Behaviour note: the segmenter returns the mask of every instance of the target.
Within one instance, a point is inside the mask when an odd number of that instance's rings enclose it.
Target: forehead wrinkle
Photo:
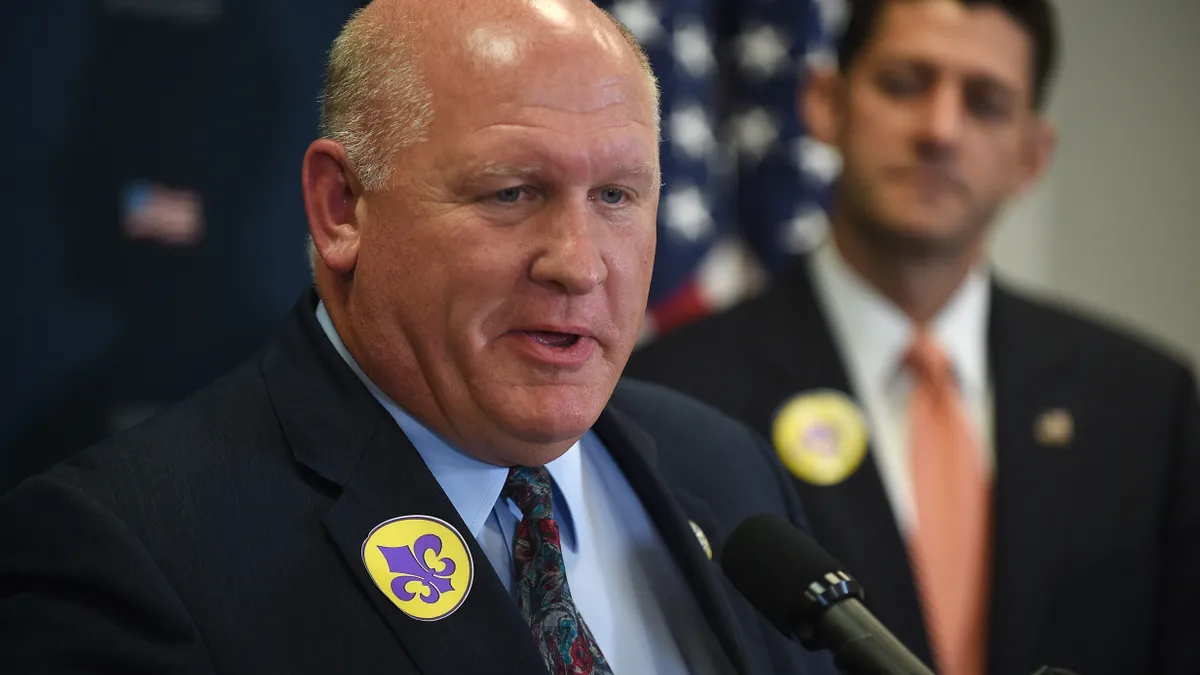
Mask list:
[[[485,124],[474,129],[470,133],[487,135],[513,133],[529,140],[537,140],[537,136],[548,133],[573,138],[571,144],[577,146],[582,142],[575,137],[585,137],[587,143],[595,142],[595,136],[601,134],[643,129],[654,139],[653,125],[642,120],[625,117],[620,119],[597,119],[592,115],[580,115],[573,113],[552,110],[553,116],[539,115],[527,122],[518,120]],[[527,106],[517,111],[513,117],[525,117],[521,113],[529,112],[533,107]]]
[[[627,175],[651,177],[652,178],[658,176],[658,168],[653,162],[637,161],[631,162],[625,161],[621,161],[613,169],[612,173],[616,175]]]
[[[464,171],[473,179],[500,178],[516,178],[529,179],[575,175],[581,171],[586,173],[589,182],[625,176],[640,177],[656,180],[660,173],[657,164],[651,160],[628,159],[618,159],[612,166],[602,167],[607,157],[613,154],[606,149],[582,148],[577,147],[566,153],[555,151],[544,152],[539,147],[529,150],[538,157],[513,161],[498,159],[489,159],[471,165]]]
[[[562,72],[570,73],[572,69],[564,63],[555,70],[548,78],[556,86],[529,88],[520,93],[524,100],[522,107],[532,107],[583,114],[600,112],[617,105],[637,106],[639,99],[638,93],[626,78],[614,75],[590,82],[571,82],[564,87],[561,81]],[[570,96],[564,96],[568,89],[572,90]]]
[[[489,160],[473,170],[474,174],[483,177],[533,177],[545,172],[548,167],[535,163],[517,163]],[[605,173],[614,175],[655,176],[658,172],[651,162],[622,161]]]
[[[544,168],[536,164],[514,163],[492,160],[488,160],[471,171],[476,175],[482,177],[533,177],[543,172]]]

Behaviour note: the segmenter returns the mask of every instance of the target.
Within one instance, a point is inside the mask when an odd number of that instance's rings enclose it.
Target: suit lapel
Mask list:
[[[608,407],[596,422],[594,429],[622,470],[682,572],[711,629],[723,648],[733,672],[747,673],[746,659],[743,650],[744,641],[730,605],[720,586],[716,568],[701,546],[685,512],[658,475],[655,466],[656,449],[653,438],[621,413]]]
[[[310,292],[297,309],[279,339],[264,356],[262,369],[278,416],[297,462],[335,486],[336,502],[324,516],[323,524],[355,580],[421,672],[427,675],[454,675],[484,670],[522,675],[546,672],[539,653],[516,606],[478,544],[405,435],[348,368],[325,337],[313,315],[316,299]],[[398,517],[418,515],[439,518],[460,533],[473,560],[474,577],[465,600],[454,613],[435,621],[419,621],[403,613],[376,585],[363,562],[363,544],[376,525]]]
[[[1054,570],[1062,568],[1056,562],[1065,545],[1072,520],[1081,516],[1070,508],[1076,501],[1069,494],[1083,458],[1077,447],[1040,444],[1036,433],[1039,420],[1052,411],[1068,411],[1077,421],[1087,414],[1080,401],[1069,398],[1066,388],[1069,349],[1029,311],[1028,305],[1001,288],[994,285],[989,333],[991,366],[994,388],[996,476],[993,579],[991,672],[1026,672],[1036,665],[1030,662],[1045,626]],[[1045,497],[1053,495],[1053,502],[1048,504]]]
[[[390,418],[382,423],[341,497],[324,518],[324,524],[360,584],[422,673],[466,673],[484,670],[511,673],[540,673],[545,671],[529,631],[515,604],[474,538],[403,433]],[[431,515],[449,523],[464,536],[474,563],[474,579],[468,596],[457,612],[437,621],[417,621],[404,614],[375,585],[362,562],[362,549],[365,538],[377,524],[401,515]]]
[[[848,479],[830,486],[813,485],[802,480],[794,481],[816,537],[866,589],[866,603],[883,623],[922,660],[931,662],[931,653],[904,541],[893,513],[871,448],[859,467]],[[772,429],[773,419],[761,411],[774,411],[785,401],[807,390],[832,389],[855,398],[843,360],[812,286],[806,259],[799,261],[764,300],[769,308],[759,315],[765,324],[752,331],[756,337],[754,366],[760,370],[759,379],[766,384],[755,394],[759,399],[749,402],[747,407],[761,415],[752,425],[761,430]]]

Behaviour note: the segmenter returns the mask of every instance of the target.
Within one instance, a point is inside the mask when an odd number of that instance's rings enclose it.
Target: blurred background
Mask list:
[[[310,278],[304,251],[306,224],[300,192],[300,159],[316,132],[319,89],[327,46],[359,2],[322,0],[41,0],[9,3],[0,11],[2,116],[6,137],[0,205],[17,246],[4,269],[10,346],[2,351],[4,405],[0,407],[0,490],[206,384],[250,355],[297,299]],[[1039,293],[1067,300],[1121,323],[1200,363],[1200,70],[1200,3],[1195,0],[1059,0],[1064,58],[1051,90],[1049,113],[1060,129],[1061,145],[1049,178],[1010,211],[995,232],[993,263],[1013,282]],[[794,112],[794,92],[807,64],[827,62],[844,12],[842,0],[606,0],[598,2],[630,26],[649,51],[664,91],[664,191],[660,213],[660,240],[645,341],[760,290],[789,257],[812,247],[824,233],[823,205],[839,167],[837,155],[806,138]]]

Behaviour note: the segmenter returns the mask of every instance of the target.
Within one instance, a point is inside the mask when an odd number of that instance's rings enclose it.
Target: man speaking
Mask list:
[[[775,513],[803,527],[802,511],[768,448],[745,427],[664,389],[618,380],[633,347],[647,301],[659,190],[657,85],[633,37],[585,0],[380,0],[353,17],[333,45],[323,100],[323,131],[303,160],[303,189],[312,238],[316,284],[259,356],[180,405],[18,487],[0,503],[0,671],[9,672],[464,674],[833,673],[828,654],[808,654],[768,625],[720,575],[714,560],[726,535],[750,514]]]

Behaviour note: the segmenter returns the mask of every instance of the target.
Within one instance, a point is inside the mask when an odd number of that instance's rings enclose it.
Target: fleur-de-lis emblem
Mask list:
[[[420,621],[437,621],[453,614],[466,600],[473,585],[474,563],[467,541],[452,525],[436,517],[421,515],[406,515],[384,521],[371,530],[363,542],[361,550],[363,564],[375,585],[391,603],[407,616]]]
[[[456,572],[456,565],[452,559],[439,557],[443,546],[441,538],[433,534],[426,534],[416,539],[412,546],[394,547],[378,546],[388,565],[391,572],[397,575],[391,582],[391,591],[401,600],[406,602],[412,600],[417,596],[417,592],[408,590],[411,582],[418,582],[421,602],[433,604],[438,602],[442,594],[454,590],[450,577]]]

